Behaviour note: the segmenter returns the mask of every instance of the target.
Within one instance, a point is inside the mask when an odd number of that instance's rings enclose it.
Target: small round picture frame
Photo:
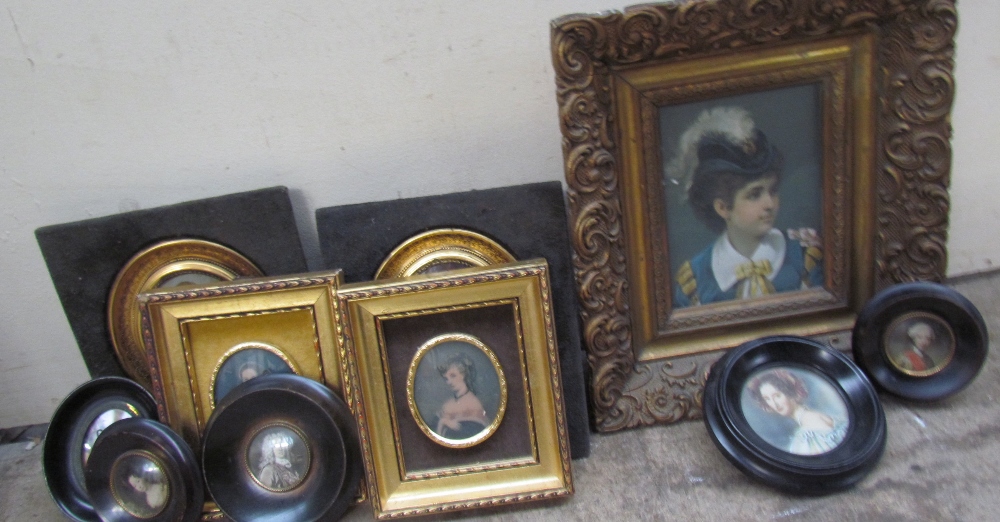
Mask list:
[[[200,519],[204,496],[204,490],[197,461],[191,449],[182,438],[165,425],[149,419],[131,418],[114,424],[104,431],[97,441],[85,470],[86,486],[95,510],[104,522],[158,522],[177,521],[192,522]]]
[[[217,405],[207,423],[202,440],[202,465],[205,483],[211,496],[225,515],[234,520],[337,520],[350,506],[357,493],[362,473],[360,446],[355,421],[346,403],[322,384],[294,374],[272,374],[252,379],[238,386]]]
[[[971,383],[984,364],[988,351],[988,333],[981,314],[971,302],[955,290],[943,285],[927,282],[913,282],[891,286],[873,297],[860,312],[853,331],[852,346],[855,359],[876,385],[888,392],[906,399],[924,402],[936,401],[955,394]]]
[[[57,408],[50,422],[43,448],[43,471],[53,500],[70,519],[82,521],[99,521],[86,489],[84,470],[99,436],[117,422],[132,418],[158,419],[156,405],[151,394],[134,381],[121,377],[108,376],[94,379],[83,384],[71,392]]]
[[[109,332],[116,355],[126,373],[147,389],[152,387],[141,330],[141,314],[136,298],[138,294],[156,289],[188,285],[196,285],[230,281],[242,277],[259,277],[264,273],[250,260],[238,252],[221,244],[198,239],[185,238],[162,241],[149,246],[138,252],[122,266],[115,278],[108,296],[107,317]]]
[[[441,228],[419,233],[407,239],[393,249],[376,271],[374,279],[379,280],[435,273],[456,269],[486,266],[516,261],[515,257],[496,241],[482,234],[468,230],[453,228]]]
[[[884,450],[886,439],[885,416],[874,388],[860,369],[844,355],[813,340],[791,336],[771,336],[745,343],[727,353],[712,367],[707,380],[703,402],[705,423],[711,438],[727,459],[746,474],[778,489],[799,494],[824,494],[852,487],[873,469]]]
[[[448,448],[465,448],[477,445],[488,439],[499,428],[506,410],[507,400],[507,382],[498,358],[479,338],[463,333],[450,333],[437,336],[425,342],[416,352],[409,367],[406,386],[408,405],[413,418],[422,432],[433,441]]]

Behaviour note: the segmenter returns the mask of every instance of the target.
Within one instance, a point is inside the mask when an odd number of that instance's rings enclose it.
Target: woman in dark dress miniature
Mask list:
[[[476,370],[474,364],[468,357],[459,354],[451,357],[444,365],[438,366],[438,371],[453,393],[453,396],[445,401],[437,413],[437,421],[434,431],[443,437],[450,439],[465,439],[476,435],[484,430],[488,425],[486,413],[482,403],[475,392]]]

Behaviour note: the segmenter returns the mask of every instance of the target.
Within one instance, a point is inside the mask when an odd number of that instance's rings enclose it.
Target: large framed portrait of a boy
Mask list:
[[[950,71],[955,12],[950,2],[905,1],[895,11],[877,2],[855,2],[847,9],[826,9],[809,0],[783,10],[754,9],[746,0],[694,0],[660,5],[645,5],[601,16],[573,15],[553,21],[553,50],[561,113],[577,280],[593,382],[594,412],[600,431],[698,417],[705,375],[721,351],[760,336],[779,334],[812,336],[846,349],[858,310],[878,289],[903,280],[943,278],[949,144]]]

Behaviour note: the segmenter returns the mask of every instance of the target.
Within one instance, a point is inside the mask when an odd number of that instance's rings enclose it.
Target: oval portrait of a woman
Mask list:
[[[760,371],[752,375],[747,381],[742,392],[741,405],[745,418],[753,430],[768,443],[781,450],[797,455],[820,455],[833,450],[843,442],[849,426],[848,412],[845,401],[830,382],[812,371],[787,367],[779,367]]]
[[[500,365],[493,351],[476,337],[467,334],[455,333],[438,336],[427,341],[417,350],[408,372],[407,387],[408,404],[414,419],[424,434],[443,446],[459,448],[473,446],[489,438],[501,422],[506,405],[506,382]]]

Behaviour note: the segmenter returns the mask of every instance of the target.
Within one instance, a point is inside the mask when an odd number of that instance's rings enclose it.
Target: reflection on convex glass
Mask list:
[[[86,465],[96,440],[104,430],[112,424],[118,421],[133,417],[135,413],[120,409],[110,409],[98,416],[90,425],[84,437],[82,448],[82,463]]]
[[[289,427],[279,425],[265,428],[253,437],[247,451],[247,466],[255,482],[267,490],[281,492],[290,490],[302,483],[309,469],[310,454],[309,449],[302,435]]]
[[[164,289],[185,286],[204,285],[214,283],[222,282],[223,279],[213,274],[195,271],[189,271],[171,275],[165,278],[156,285],[156,288]]]
[[[168,478],[161,466],[148,453],[135,451],[125,454],[116,461],[112,469],[110,480],[115,500],[122,509],[136,517],[146,519],[154,517],[162,512],[168,501],[170,491]]]

